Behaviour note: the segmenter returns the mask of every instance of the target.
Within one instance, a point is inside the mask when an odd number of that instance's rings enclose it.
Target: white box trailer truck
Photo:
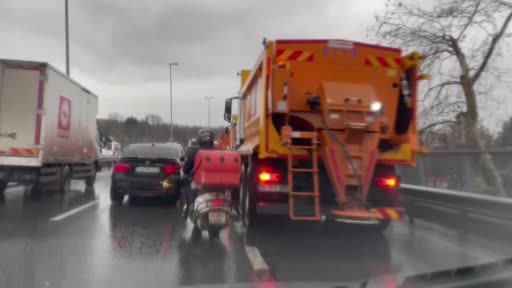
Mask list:
[[[8,182],[14,182],[32,187],[31,191],[38,192],[50,187],[56,188],[61,192],[65,192],[69,187],[71,179],[84,179],[88,187],[92,187],[95,181],[97,160],[99,156],[98,137],[96,118],[98,111],[98,97],[48,63],[25,61],[0,59],[0,196],[2,196]]]

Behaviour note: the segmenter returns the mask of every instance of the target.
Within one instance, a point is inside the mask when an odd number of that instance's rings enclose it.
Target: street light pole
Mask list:
[[[172,89],[172,66],[176,66],[180,64],[179,63],[173,62],[174,63],[169,63],[170,73],[170,141],[174,142],[173,127],[173,112]]]
[[[211,97],[212,96],[208,97],[204,97],[208,102],[208,127],[211,128],[210,117],[210,100],[214,98],[215,97]]]
[[[66,53],[66,74],[69,78],[70,74],[69,53],[69,38],[68,11],[68,0],[65,0],[65,45]]]

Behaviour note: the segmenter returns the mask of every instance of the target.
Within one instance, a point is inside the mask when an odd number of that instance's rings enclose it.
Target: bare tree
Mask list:
[[[118,122],[122,122],[124,121],[124,117],[119,113],[117,112],[113,112],[108,115],[107,119],[114,120]]]
[[[431,7],[424,7],[397,0],[389,0],[386,5],[387,9],[384,15],[376,17],[377,23],[368,32],[380,42],[390,43],[407,50],[420,50],[424,56],[422,68],[433,75],[436,80],[432,81],[421,101],[424,108],[422,117],[433,119],[433,122],[461,119],[466,141],[476,148],[483,149],[485,148],[479,132],[479,111],[488,93],[489,85],[484,81],[500,75],[491,69],[494,57],[504,39],[510,36],[506,32],[512,17],[512,3],[502,0],[440,0]],[[506,196],[502,181],[489,154],[484,154],[481,163],[485,179],[495,190],[497,195]]]
[[[160,125],[164,122],[163,121],[162,117],[156,114],[149,114],[145,116],[145,120],[147,121],[149,125],[156,126]]]

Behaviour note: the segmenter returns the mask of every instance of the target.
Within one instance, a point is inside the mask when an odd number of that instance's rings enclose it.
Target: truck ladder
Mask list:
[[[305,132],[291,131],[291,127],[288,126],[284,129],[289,132],[287,141],[284,141],[288,148],[287,160],[288,166],[289,203],[289,216],[291,220],[317,221],[321,220],[320,211],[319,177],[318,176],[319,172],[318,163],[318,147],[317,132]],[[295,213],[295,197],[314,197],[314,216],[297,216]],[[298,191],[294,191],[294,173],[311,173],[313,180],[313,192]],[[312,168],[298,168],[293,166],[293,149],[303,149],[311,151],[311,156]],[[293,145],[293,138],[298,139],[306,139],[310,140],[311,145]]]

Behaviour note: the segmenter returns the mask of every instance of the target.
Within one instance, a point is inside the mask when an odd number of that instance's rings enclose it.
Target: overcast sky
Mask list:
[[[173,68],[174,121],[183,124],[207,124],[207,96],[212,96],[212,125],[222,125],[224,99],[235,95],[239,87],[239,80],[235,73],[242,68],[251,68],[262,48],[262,38],[340,38],[366,42],[366,28],[374,23],[374,14],[384,10],[384,0],[316,0],[265,1],[159,0],[138,1],[132,0],[69,0],[71,73],[74,78],[99,96],[100,100],[99,117],[105,117],[112,112],[139,117],[152,113],[160,115],[168,122],[169,116],[169,73],[168,62],[179,62],[179,66]],[[1,0],[0,5],[0,58],[46,61],[65,72],[64,19],[64,1],[17,0]]]

